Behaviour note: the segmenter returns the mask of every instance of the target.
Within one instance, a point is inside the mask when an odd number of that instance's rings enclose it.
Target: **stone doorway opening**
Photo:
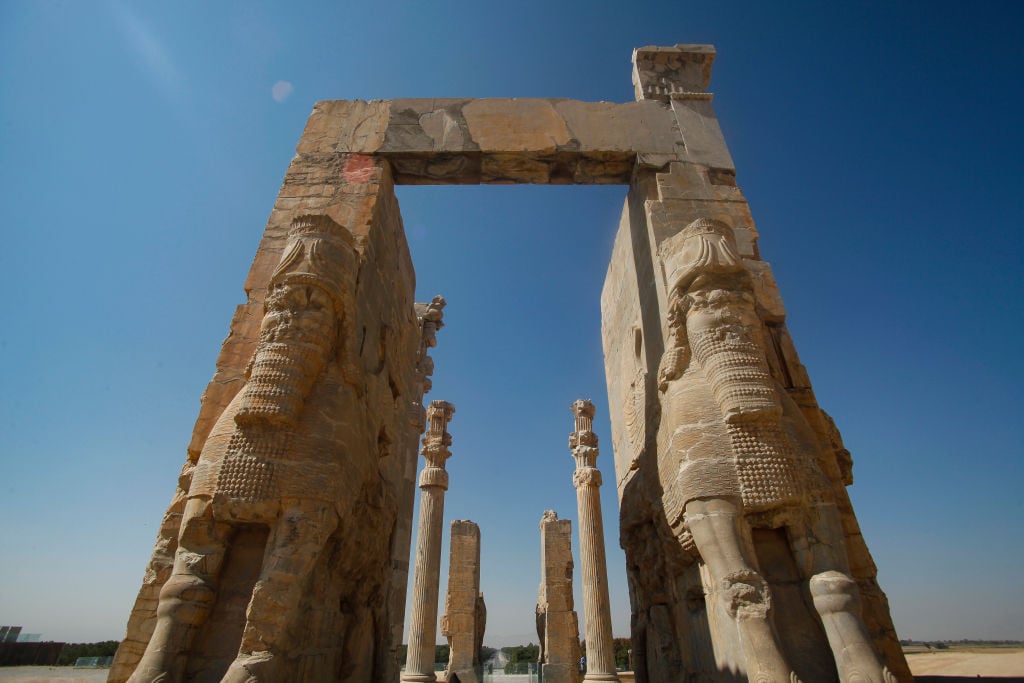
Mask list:
[[[430,396],[452,401],[458,410],[449,427],[453,440],[445,505],[444,548],[448,547],[448,519],[472,519],[481,526],[481,588],[487,600],[487,645],[497,647],[538,643],[533,614],[540,577],[540,538],[537,526],[545,509],[556,509],[560,518],[572,520],[574,557],[579,558],[576,500],[572,482],[573,463],[566,441],[573,424],[568,405],[579,397],[591,398],[597,407],[594,429],[603,445],[598,465],[606,476],[601,495],[615,635],[629,636],[629,608],[624,555],[618,544],[617,516],[600,325],[600,293],[627,189],[624,185],[585,186],[479,185],[475,186],[398,186],[396,191],[417,275],[417,300],[426,301],[436,293],[446,296],[445,325],[431,354],[436,367]],[[576,607],[583,619],[578,559],[573,583]],[[443,604],[448,573],[446,549],[442,554],[440,597]]]

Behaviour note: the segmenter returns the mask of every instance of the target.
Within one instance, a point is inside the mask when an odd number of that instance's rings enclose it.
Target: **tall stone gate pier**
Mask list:
[[[444,302],[414,303],[414,273],[394,192],[394,184],[624,184],[628,190],[601,301],[622,545],[626,552],[632,612],[633,663],[638,681],[910,681],[873,564],[844,488],[852,482],[850,457],[830,417],[819,407],[785,324],[786,315],[769,266],[759,258],[757,233],[706,91],[715,54],[710,45],[636,49],[633,72],[637,101],[623,104],[552,99],[414,99],[320,102],[314,107],[270,217],[202,406],[183,468],[109,680],[116,681],[397,681],[415,489],[416,443],[424,427],[423,397],[432,367],[429,355]]]

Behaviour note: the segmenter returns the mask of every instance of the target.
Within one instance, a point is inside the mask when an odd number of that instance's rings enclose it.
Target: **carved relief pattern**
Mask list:
[[[244,403],[239,415],[242,420],[270,419],[279,416],[293,423],[300,411],[304,400],[314,380],[307,368],[315,367],[323,351],[315,346],[297,347],[284,343],[264,342],[250,364],[250,377],[245,390]]]
[[[792,448],[777,424],[765,423],[729,424],[727,427],[735,456],[736,472],[739,478],[741,494],[744,505],[752,508],[779,505],[799,500],[801,496],[800,475]]]
[[[767,363],[762,350],[753,340],[746,327],[738,321],[718,324],[713,329],[690,333],[690,340],[694,356],[707,371],[716,400],[727,417],[744,413],[765,410],[778,411],[778,403]],[[737,301],[753,304],[752,299],[721,290],[695,295],[693,308],[698,310],[706,308],[724,309]]]
[[[624,424],[634,460],[639,456],[645,446],[647,416],[646,405],[646,373],[641,365],[632,374],[632,380],[626,394],[623,411]]]
[[[417,357],[416,374],[418,385],[418,391],[409,407],[409,417],[410,423],[418,432],[422,432],[426,426],[426,411],[422,404],[423,395],[431,391],[432,385],[430,377],[434,371],[434,362],[427,352],[437,345],[436,334],[444,325],[443,318],[443,310],[446,305],[446,300],[440,295],[434,297],[430,303],[415,303],[417,318],[420,324],[421,332],[420,344]]]
[[[599,488],[603,482],[600,471],[594,468],[582,468],[576,470],[573,475],[573,484],[575,488],[594,486]]]
[[[456,411],[452,403],[436,400],[431,402],[427,412],[428,429],[423,438],[421,452],[427,461],[427,467],[439,468],[443,469],[446,461],[451,456],[450,447],[452,443],[452,437],[447,431],[447,425]]]
[[[638,99],[655,99],[667,101],[673,96],[690,96],[710,98],[709,94],[701,92],[706,86],[706,79],[698,74],[703,71],[702,64],[695,69],[686,62],[692,59],[692,53],[686,53],[677,48],[638,48],[634,54],[634,84],[637,88]],[[709,59],[707,68],[711,68]]]
[[[273,463],[264,461],[247,454],[241,454],[235,457],[225,460],[218,477],[218,491],[231,498],[249,502],[255,502],[274,499],[278,496],[274,484],[274,468]]]

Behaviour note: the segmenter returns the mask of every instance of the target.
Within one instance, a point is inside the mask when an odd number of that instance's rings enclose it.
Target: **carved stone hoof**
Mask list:
[[[126,683],[171,683],[175,678],[163,667],[141,662]]]
[[[247,654],[240,654],[232,663],[222,679],[222,683],[273,683],[275,679],[274,670],[276,662],[272,653],[264,651]]]
[[[889,671],[887,667],[883,667],[880,672],[875,668],[873,672],[869,673],[859,669],[848,669],[841,673],[841,680],[845,683],[899,683],[898,679]]]
[[[171,676],[166,672],[151,673],[137,671],[129,678],[127,683],[171,683]]]
[[[754,683],[801,683],[801,682],[796,673],[791,671],[788,674],[788,676],[784,675],[782,678],[767,671],[762,670],[757,672],[751,680]]]

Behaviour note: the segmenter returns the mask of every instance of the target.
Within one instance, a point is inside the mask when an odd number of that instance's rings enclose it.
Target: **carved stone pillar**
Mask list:
[[[404,681],[435,681],[434,664],[434,651],[436,642],[439,581],[444,495],[448,487],[448,475],[444,468],[446,460],[450,457],[451,436],[447,433],[447,425],[455,411],[454,406],[447,401],[434,400],[427,410],[428,428],[423,440],[422,452],[427,462],[420,475],[421,497],[414,574],[414,583],[406,669],[400,679]]]
[[[555,511],[547,510],[540,521],[542,577],[539,590],[536,612],[541,651],[539,660],[543,667],[542,671],[544,683],[575,683],[579,681],[578,665],[580,657],[578,618],[574,607],[572,581],[573,563],[571,544],[571,520],[559,519]]]
[[[462,683],[478,683],[480,660],[478,639],[482,640],[483,624],[478,622],[479,614],[478,606],[482,599],[480,592],[480,530],[477,524],[468,520],[452,520],[451,525],[449,574],[446,601],[446,610],[441,623],[442,634],[448,639],[450,650],[448,666],[445,673],[448,680],[454,673]]]
[[[615,672],[613,641],[599,488],[602,482],[601,475],[596,466],[596,459],[599,453],[597,435],[591,430],[595,408],[590,400],[577,400],[570,406],[575,418],[575,430],[570,436],[569,445],[576,463],[573,481],[577,494],[579,522],[581,569],[584,603],[584,614],[587,657],[587,671],[584,681],[619,681]]]

